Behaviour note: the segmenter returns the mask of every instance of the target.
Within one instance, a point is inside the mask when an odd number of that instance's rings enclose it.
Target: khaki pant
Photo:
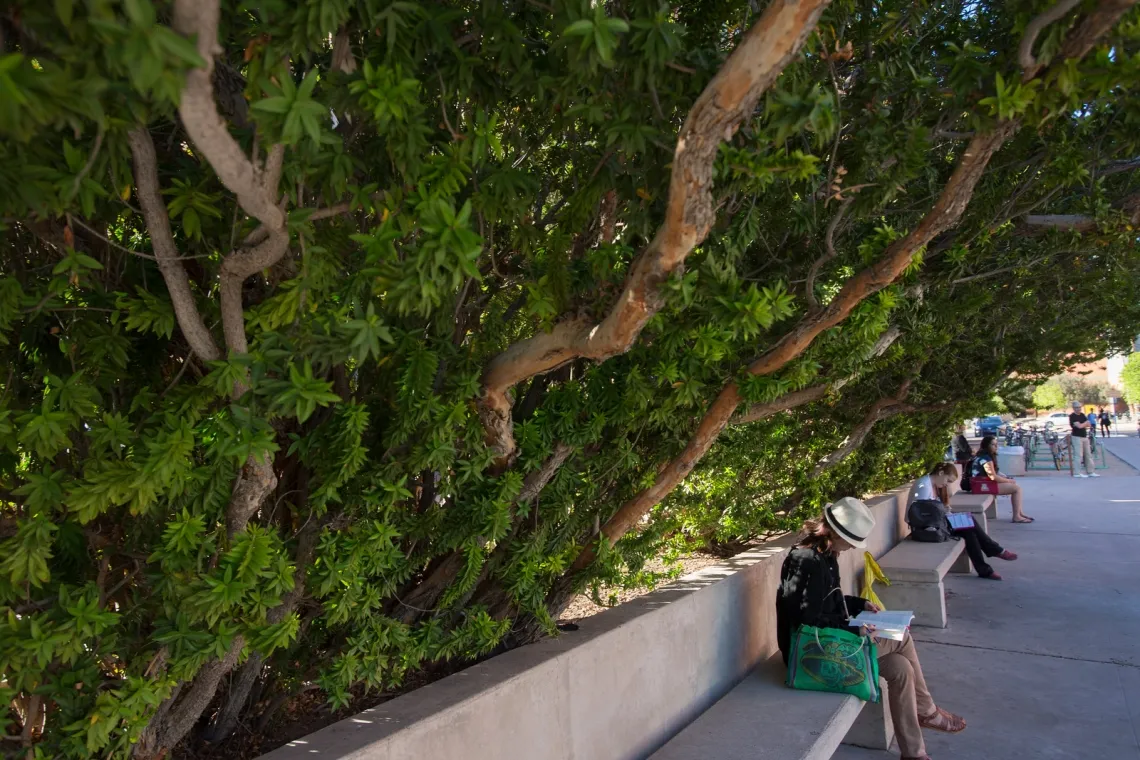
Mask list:
[[[926,753],[918,716],[930,716],[935,713],[936,707],[928,690],[912,639],[909,632],[903,641],[881,639],[876,641],[880,675],[888,681],[889,707],[902,757],[907,758],[921,757]]]
[[[1087,473],[1092,475],[1095,471],[1095,464],[1092,455],[1089,437],[1071,437],[1073,449],[1072,453],[1075,471],[1080,472],[1082,462]]]

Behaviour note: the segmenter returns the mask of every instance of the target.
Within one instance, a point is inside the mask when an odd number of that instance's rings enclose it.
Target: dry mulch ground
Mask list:
[[[597,605],[589,595],[581,595],[575,598],[559,618],[559,623],[570,623],[605,611],[617,605],[651,592],[652,588],[625,589],[621,588],[602,588],[600,598],[605,601],[613,600],[613,604]],[[724,558],[709,554],[695,553],[679,559],[680,571],[678,577],[682,577],[705,567],[723,562]],[[646,569],[655,572],[663,572],[667,569],[665,563],[658,559],[647,563]],[[665,585],[672,580],[661,583]]]

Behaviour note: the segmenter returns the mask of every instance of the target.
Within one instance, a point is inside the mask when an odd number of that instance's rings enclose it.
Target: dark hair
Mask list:
[[[991,454],[990,446],[996,442],[996,437],[991,435],[983,437],[980,444],[978,452],[980,454]]]
[[[834,536],[822,515],[807,520],[802,524],[801,535],[798,545],[824,552],[834,552]]]

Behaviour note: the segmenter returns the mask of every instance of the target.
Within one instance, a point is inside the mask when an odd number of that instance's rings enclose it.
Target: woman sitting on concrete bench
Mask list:
[[[986,561],[986,557],[995,557],[1008,561],[1016,560],[1018,555],[1003,548],[976,523],[972,528],[954,530],[954,533],[965,541],[966,551],[976,572],[980,577],[993,580],[1002,580],[1002,576],[996,572]],[[943,462],[934,466],[930,473],[918,479],[912,487],[908,500],[908,506],[918,499],[936,500],[949,510],[950,497],[949,486],[959,478],[957,470],[953,463]]]
[[[875,524],[874,517],[864,503],[850,496],[825,507],[822,517],[804,522],[802,538],[784,560],[776,604],[778,643],[786,663],[793,633],[802,624],[818,627],[847,628],[865,635],[874,635],[873,628],[859,630],[850,626],[850,618],[864,610],[879,611],[877,606],[859,597],[842,596],[837,554],[853,548],[863,548]],[[901,641],[885,639],[876,641],[880,674],[888,683],[889,706],[903,760],[931,760],[926,753],[921,727],[957,734],[966,728],[965,720],[936,706],[927,688],[910,633]]]
[[[993,436],[985,436],[982,440],[978,450],[978,454],[971,460],[968,466],[968,475],[969,479],[985,477],[997,483],[997,491],[999,495],[1010,495],[1012,504],[1012,523],[1032,523],[1035,519],[1024,514],[1022,508],[1022,490],[1019,484],[1013,479],[1000,474],[997,469],[997,439]]]

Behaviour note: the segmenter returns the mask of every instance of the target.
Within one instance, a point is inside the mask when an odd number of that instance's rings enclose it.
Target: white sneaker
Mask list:
[[[1079,478],[1085,478],[1090,477],[1086,474],[1082,473],[1076,473],[1074,477]]]
[[[1096,473],[1091,473],[1087,476],[1090,477],[1100,477],[1100,474]]]

